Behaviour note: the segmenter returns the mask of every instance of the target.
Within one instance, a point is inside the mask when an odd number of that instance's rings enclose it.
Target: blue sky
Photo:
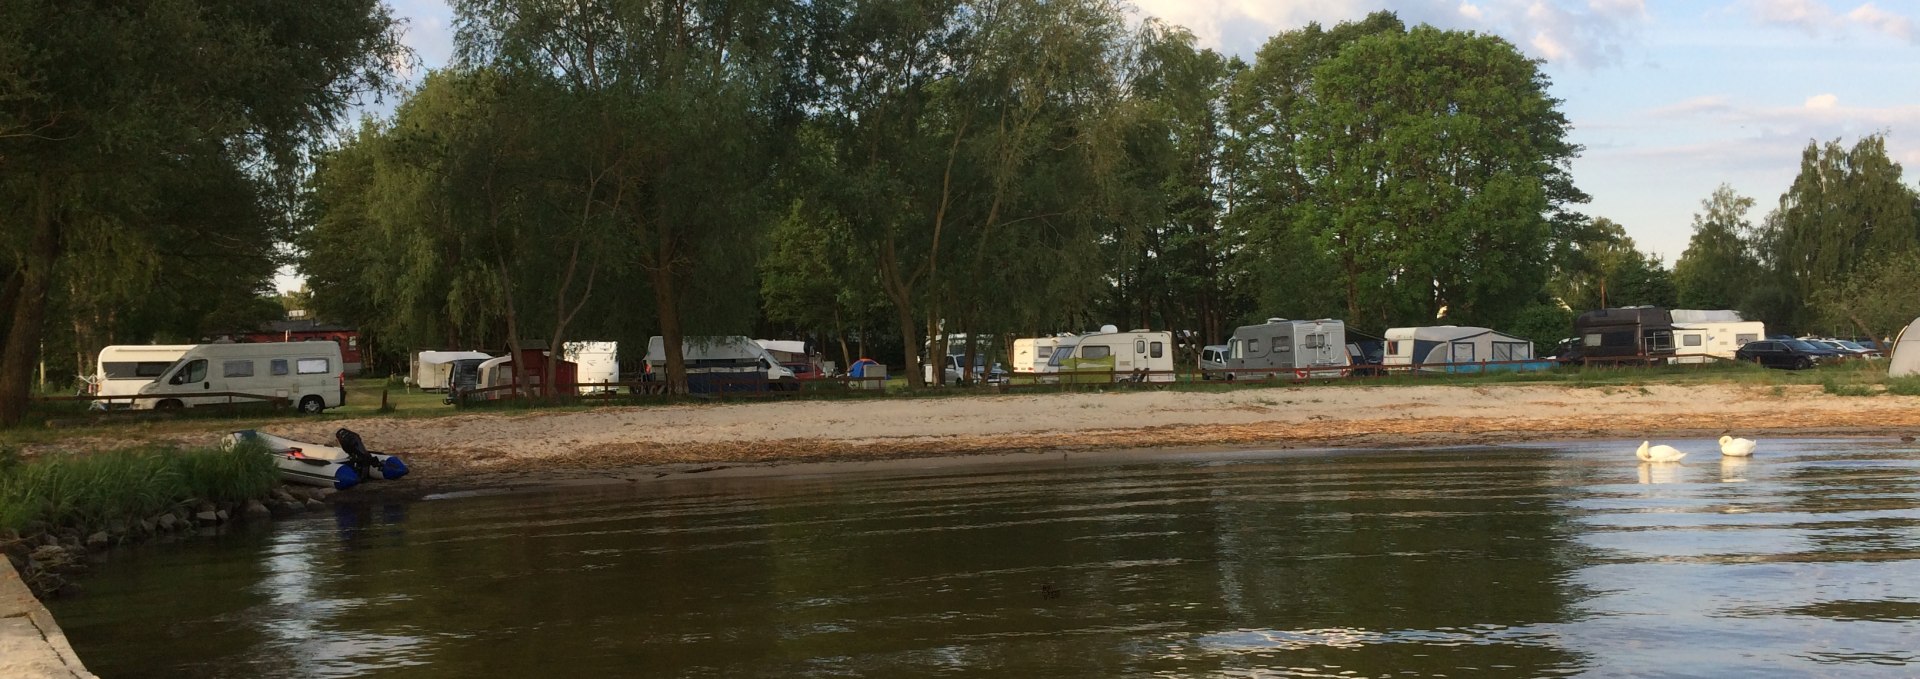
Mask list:
[[[1206,46],[1249,58],[1270,35],[1314,21],[1330,24],[1382,9],[1398,12],[1406,22],[1495,33],[1542,60],[1585,151],[1574,167],[1576,183],[1594,197],[1584,212],[1621,222],[1642,247],[1672,261],[1684,250],[1698,206],[1721,182],[1756,200],[1755,221],[1772,208],[1797,171],[1800,150],[1808,142],[1886,131],[1894,158],[1911,169],[1920,161],[1920,0],[1661,0],[1134,0],[1141,13],[1191,28]],[[442,0],[389,0],[407,24],[405,39],[428,69],[446,64],[452,51],[451,12]]]

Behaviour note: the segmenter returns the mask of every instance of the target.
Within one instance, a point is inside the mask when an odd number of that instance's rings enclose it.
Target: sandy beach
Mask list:
[[[1219,447],[1283,449],[1304,447],[1453,445],[1537,440],[1745,435],[1899,435],[1920,429],[1920,397],[1832,397],[1816,386],[1660,385],[1637,387],[1499,386],[1323,386],[1208,393],[1152,391],[896,399],[695,404],[663,407],[612,407],[583,411],[472,413],[425,419],[377,418],[273,423],[266,430],[300,440],[327,441],[339,426],[356,430],[375,448],[405,455],[420,473],[397,492],[427,492],[589,478],[645,478],[718,466],[892,459],[1030,452]],[[166,434],[162,440],[201,445],[220,432],[250,424],[230,422]]]

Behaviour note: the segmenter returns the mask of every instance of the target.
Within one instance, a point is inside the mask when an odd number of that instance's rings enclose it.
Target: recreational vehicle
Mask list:
[[[132,406],[137,409],[172,409],[229,402],[231,393],[283,398],[305,413],[317,413],[345,402],[344,371],[339,344],[329,341],[297,342],[203,344],[189,349],[158,379],[139,390],[140,395],[157,397],[138,399]]]
[[[1050,372],[1049,361],[1054,353],[1064,347],[1070,350],[1079,337],[1071,333],[1045,337],[1015,339],[1012,344],[1012,372],[1017,375],[1026,375]]]
[[[760,339],[755,341],[781,364],[794,372],[796,378],[802,380],[819,379],[827,376],[828,371],[819,355],[808,342],[796,340],[772,340]]]
[[[1122,332],[1111,331],[1109,325],[1103,332],[1082,336],[1070,350],[1057,349],[1049,359],[1049,369],[1061,373],[1092,373],[1111,374],[1114,380],[1174,382],[1175,359],[1172,332],[1141,330]]]
[[[452,378],[456,362],[466,360],[484,361],[493,357],[487,353],[476,351],[420,351],[412,358],[410,369],[410,377],[414,386],[425,391],[449,391],[452,387]]]
[[[795,372],[779,363],[778,358],[752,339],[742,336],[690,336],[683,339],[682,354],[691,387],[698,391],[708,391],[719,388],[763,388],[769,386],[791,389],[798,389]],[[660,335],[649,338],[646,360],[648,379],[664,380],[666,374],[667,362],[663,339]]]
[[[1273,318],[1262,324],[1238,327],[1230,338],[1226,376],[1228,380],[1283,377],[1289,379],[1343,377],[1349,364],[1344,325],[1342,321],[1326,319],[1308,321]]]
[[[1620,359],[1641,358],[1651,360],[1672,356],[1675,352],[1673,319],[1669,310],[1653,307],[1630,307],[1594,310],[1579,315],[1574,324],[1575,343],[1559,359],[1570,362],[1597,358]]]
[[[568,342],[563,345],[564,359],[576,364],[578,393],[585,394],[616,391],[618,387],[613,385],[620,381],[617,342]]]
[[[1463,326],[1430,326],[1422,327],[1390,328],[1385,333],[1386,346],[1382,364],[1387,368],[1405,368],[1434,372],[1477,372],[1501,370],[1536,370],[1551,367],[1551,362],[1533,360],[1532,342],[1486,328]]]
[[[115,345],[102,348],[98,355],[96,372],[93,378],[92,394],[99,397],[128,396],[140,393],[140,389],[153,382],[195,345]],[[125,408],[133,403],[129,400],[105,400],[93,402],[97,408]]]
[[[1702,363],[1718,359],[1733,360],[1738,349],[1749,343],[1766,338],[1765,326],[1762,322],[1736,320],[1731,321],[1673,322],[1675,363]]]

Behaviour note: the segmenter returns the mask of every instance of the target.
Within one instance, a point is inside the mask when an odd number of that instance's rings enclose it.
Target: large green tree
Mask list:
[[[194,193],[231,200],[236,186],[267,214],[285,211],[306,150],[323,137],[358,95],[385,86],[391,65],[403,58],[393,20],[379,0],[188,0],[134,4],[95,0],[21,0],[0,4],[0,122],[0,201],[16,208],[0,212],[0,253],[8,262],[7,282],[0,289],[0,306],[10,314],[0,355],[0,424],[23,417],[54,291],[173,276],[175,267],[143,267],[131,253],[155,253],[157,243],[179,234],[162,216],[179,200],[169,192],[183,181],[205,181]],[[216,254],[225,245],[217,239],[181,243],[197,253]]]
[[[1883,136],[1869,135],[1848,148],[1835,139],[1823,145],[1810,142],[1803,153],[1800,174],[1781,197],[1767,241],[1776,275],[1787,301],[1784,321],[1791,327],[1806,327],[1816,319],[1811,303],[1820,292],[1836,286],[1863,263],[1879,258],[1898,256],[1920,247],[1920,198],[1903,182],[1901,166],[1888,156]]]
[[[1749,240],[1754,229],[1745,216],[1754,207],[1754,200],[1736,193],[1730,186],[1723,185],[1702,203],[1702,211],[1694,215],[1693,232],[1687,248],[1674,265],[1673,275],[1679,306],[1693,309],[1740,309],[1747,301],[1753,285],[1760,275],[1759,264]]]

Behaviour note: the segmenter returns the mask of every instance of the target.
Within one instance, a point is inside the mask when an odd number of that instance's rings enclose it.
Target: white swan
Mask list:
[[[1718,440],[1723,456],[1738,457],[1744,457],[1751,456],[1757,445],[1756,441],[1744,438],[1736,438],[1724,435]]]
[[[1650,449],[1650,442],[1643,441],[1642,445],[1636,450],[1636,456],[1642,461],[1663,463],[1668,462],[1677,462],[1686,456],[1685,453],[1666,445],[1652,446]]]

